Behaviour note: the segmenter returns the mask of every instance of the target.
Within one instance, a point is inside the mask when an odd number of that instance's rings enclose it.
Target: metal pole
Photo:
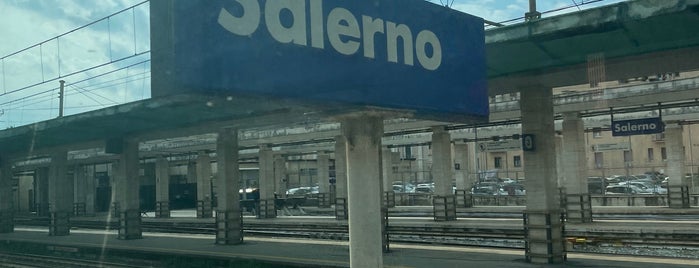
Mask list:
[[[695,185],[694,180],[695,182],[694,175],[694,169],[693,152],[692,131],[692,126],[691,124],[687,124],[688,128],[689,139],[690,167],[690,185],[695,193],[697,193],[697,185]]]
[[[529,12],[525,13],[525,21],[530,21],[538,19],[542,18],[541,17],[541,13],[539,13],[536,9],[536,0],[529,0]]]
[[[64,111],[64,86],[65,82],[64,80],[60,80],[59,83],[60,83],[59,100],[59,114],[58,118],[63,117]]]
[[[474,131],[475,135],[474,142],[474,151],[476,163],[476,171],[475,169],[476,175],[476,183],[480,182],[480,157],[478,139],[478,129],[477,125],[474,125]]]

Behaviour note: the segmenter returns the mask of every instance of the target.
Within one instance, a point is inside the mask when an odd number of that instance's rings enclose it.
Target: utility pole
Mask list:
[[[536,0],[529,0],[529,12],[525,13],[525,21],[531,21],[536,20],[541,18],[541,13],[536,10]]]
[[[64,107],[64,87],[65,81],[63,80],[59,80],[60,85],[59,98],[59,114],[58,118],[63,117]]]

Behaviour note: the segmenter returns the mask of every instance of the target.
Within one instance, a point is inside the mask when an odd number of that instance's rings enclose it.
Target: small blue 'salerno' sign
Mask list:
[[[643,118],[645,119],[621,120],[612,122],[611,131],[612,129],[612,136],[627,136],[636,135],[651,134],[662,133],[664,130],[664,124],[660,118]]]

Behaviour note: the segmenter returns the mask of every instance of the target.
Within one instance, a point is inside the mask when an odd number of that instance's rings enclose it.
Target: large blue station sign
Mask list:
[[[163,30],[172,31],[173,74],[177,86],[191,92],[207,91],[248,94],[326,102],[414,110],[418,115],[445,116],[463,116],[482,119],[488,115],[483,19],[420,0],[253,0],[191,1],[177,0],[170,5],[173,28]]]
[[[651,134],[662,133],[664,130],[664,124],[660,118],[645,118],[643,119],[624,120],[612,121],[611,129],[612,131],[612,136],[626,136],[647,134]]]

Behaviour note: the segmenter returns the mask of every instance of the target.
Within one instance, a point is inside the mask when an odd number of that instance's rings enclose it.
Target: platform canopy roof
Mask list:
[[[44,121],[33,124],[0,131],[0,155],[9,154],[19,157],[23,155],[39,155],[47,153],[39,151],[44,148],[51,148],[72,144],[71,150],[102,147],[107,139],[134,138],[145,140],[211,133],[222,127],[253,128],[274,125],[292,125],[296,122],[319,122],[335,115],[349,112],[343,107],[310,105],[289,100],[213,95],[183,94],[172,96],[149,99]],[[81,148],[80,143],[84,143],[85,148]]]
[[[696,69],[699,64],[699,27],[699,0],[635,0],[532,21],[493,29],[486,31],[486,44],[489,90],[490,95],[516,91],[537,86],[551,87],[584,84],[588,83],[588,57],[603,58],[605,67],[604,73],[607,81],[638,77],[654,74]]]

